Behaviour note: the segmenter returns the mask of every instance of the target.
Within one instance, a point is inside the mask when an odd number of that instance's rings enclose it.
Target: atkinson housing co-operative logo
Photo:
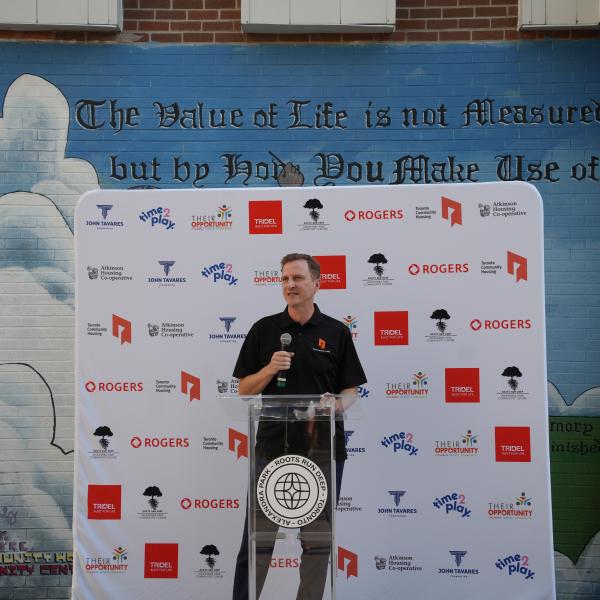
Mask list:
[[[306,525],[317,519],[325,507],[327,502],[328,485],[325,476],[317,464],[305,457],[294,455],[286,455],[275,459],[264,468],[259,477],[256,488],[257,500],[262,511],[268,519],[284,528],[294,528]]]

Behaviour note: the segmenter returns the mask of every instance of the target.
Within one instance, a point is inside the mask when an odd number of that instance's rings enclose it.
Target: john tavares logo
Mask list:
[[[201,272],[202,276],[213,281],[213,283],[221,282],[226,283],[230,286],[235,286],[238,282],[238,278],[233,275],[233,266],[229,263],[222,262],[204,267]]]
[[[405,517],[416,514],[418,512],[417,508],[409,506],[409,504],[405,501],[404,497],[407,493],[406,490],[388,490],[388,493],[394,506],[377,507],[377,514],[389,517]]]
[[[496,568],[510,576],[515,575],[524,577],[525,580],[529,580],[534,579],[535,572],[529,568],[529,558],[527,555],[523,555],[516,553],[518,554],[510,555],[497,559],[495,563]]]
[[[110,204],[99,204],[95,206],[100,210],[101,220],[97,220],[91,219],[85,221],[85,225],[97,228],[103,230],[108,230],[124,226],[124,221],[109,220],[109,213],[114,205]]]
[[[470,576],[474,576],[479,575],[479,569],[470,567],[463,564],[468,553],[466,550],[449,550],[450,557],[456,567],[450,568],[446,567],[438,568],[438,574],[445,575],[454,578],[467,578]]]
[[[457,492],[450,492],[434,499],[432,503],[434,508],[438,510],[443,510],[447,514],[454,513],[461,516],[461,518],[467,518],[471,516],[471,510],[466,505],[466,498],[464,494]]]
[[[186,283],[186,277],[169,277],[177,261],[171,260],[159,260],[157,264],[161,266],[164,273],[164,277],[152,276],[154,277],[148,277],[148,283],[156,284],[160,287],[170,286],[174,286],[178,284]]]
[[[416,456],[419,450],[414,443],[414,437],[412,433],[403,431],[391,434],[383,438],[380,443],[385,448],[392,448],[395,453],[406,453],[410,456]]]
[[[102,215],[102,219],[106,221],[108,213],[113,207],[113,205],[109,205],[105,204],[103,205],[97,205],[97,208],[100,209]]]
[[[225,332],[209,333],[209,340],[225,343],[243,341],[246,336],[246,333],[235,333],[231,332],[233,323],[236,321],[237,317],[233,316],[223,316],[218,318],[222,322]]]
[[[351,438],[355,432],[354,430],[345,430],[344,434],[345,438],[346,450],[349,456],[353,456],[357,454],[363,453],[367,452],[365,447],[361,447],[349,446],[349,442]]]

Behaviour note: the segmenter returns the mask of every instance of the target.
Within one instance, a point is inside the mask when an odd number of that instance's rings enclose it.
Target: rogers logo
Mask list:
[[[142,438],[135,436],[130,441],[132,448],[138,448],[142,447],[149,448],[189,448],[189,438],[185,437],[184,438],[176,437],[148,437]]]
[[[351,210],[347,210],[344,214],[344,219],[351,222],[357,219],[360,221],[365,220],[399,220],[404,218],[402,209],[378,209],[374,210],[361,210],[357,211]]]
[[[423,264],[421,265],[414,263],[408,267],[409,274],[413,275],[424,274],[422,275],[448,274],[469,273],[469,263],[451,263],[429,264]]]
[[[169,437],[155,438],[141,438],[136,436],[131,438],[130,444],[135,448],[140,448],[144,445],[144,448],[190,448],[190,439],[188,438]]]
[[[96,391],[103,392],[143,392],[143,382],[99,382],[97,383],[91,380],[90,380],[85,383],[85,388],[88,392],[92,393]]]
[[[270,568],[299,568],[300,564],[300,559],[296,558],[278,558],[272,557],[270,563]]]
[[[188,510],[192,508],[201,510],[214,509],[240,509],[240,503],[239,499],[223,499],[225,498],[217,499],[209,499],[207,498],[197,499],[184,498],[180,501],[180,505],[183,510]]]
[[[470,323],[470,327],[475,331],[479,331],[482,327],[486,330],[503,330],[526,329],[531,329],[532,324],[530,319],[515,319],[493,320],[486,320],[482,321],[478,319],[473,319]]]

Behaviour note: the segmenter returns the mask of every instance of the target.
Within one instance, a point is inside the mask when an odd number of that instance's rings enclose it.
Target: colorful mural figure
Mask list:
[[[560,45],[549,43],[489,46],[474,51],[468,46],[435,46],[436,55],[418,48],[369,48],[369,62],[384,69],[374,74],[354,52],[324,47],[266,49],[219,47],[206,54],[197,48],[177,49],[177,63],[168,67],[178,84],[156,72],[156,64],[173,59],[169,50],[113,47],[109,59],[104,48],[5,43],[0,85],[0,372],[0,444],[3,475],[0,485],[0,551],[44,550],[55,555],[10,578],[11,563],[0,564],[0,587],[6,591],[27,586],[27,575],[41,575],[55,597],[70,597],[68,572],[71,532],[73,445],[73,209],[82,193],[100,187],[160,187],[164,186],[402,184],[457,180],[524,179],[538,185],[546,207],[547,304],[551,450],[558,599],[570,600],[600,587],[600,519],[596,507],[600,484],[597,438],[600,431],[599,324],[591,296],[599,290],[597,260],[600,255],[599,212],[600,71],[590,65],[600,46],[592,41]],[[489,207],[482,198],[481,218],[510,218],[510,207]],[[317,205],[306,207],[313,222],[323,211]],[[252,79],[247,64],[261,64],[261,74]],[[582,339],[580,321],[585,321],[590,335]]]

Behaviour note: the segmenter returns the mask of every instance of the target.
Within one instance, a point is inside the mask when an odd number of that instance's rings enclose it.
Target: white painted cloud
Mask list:
[[[69,107],[64,95],[56,86],[37,76],[26,74],[19,77],[11,84],[6,93],[0,127],[0,194],[29,191],[44,195],[52,200],[66,219],[72,229],[74,207],[83,192],[98,188],[98,178],[95,170],[90,163],[82,159],[65,157],[69,123]]]

